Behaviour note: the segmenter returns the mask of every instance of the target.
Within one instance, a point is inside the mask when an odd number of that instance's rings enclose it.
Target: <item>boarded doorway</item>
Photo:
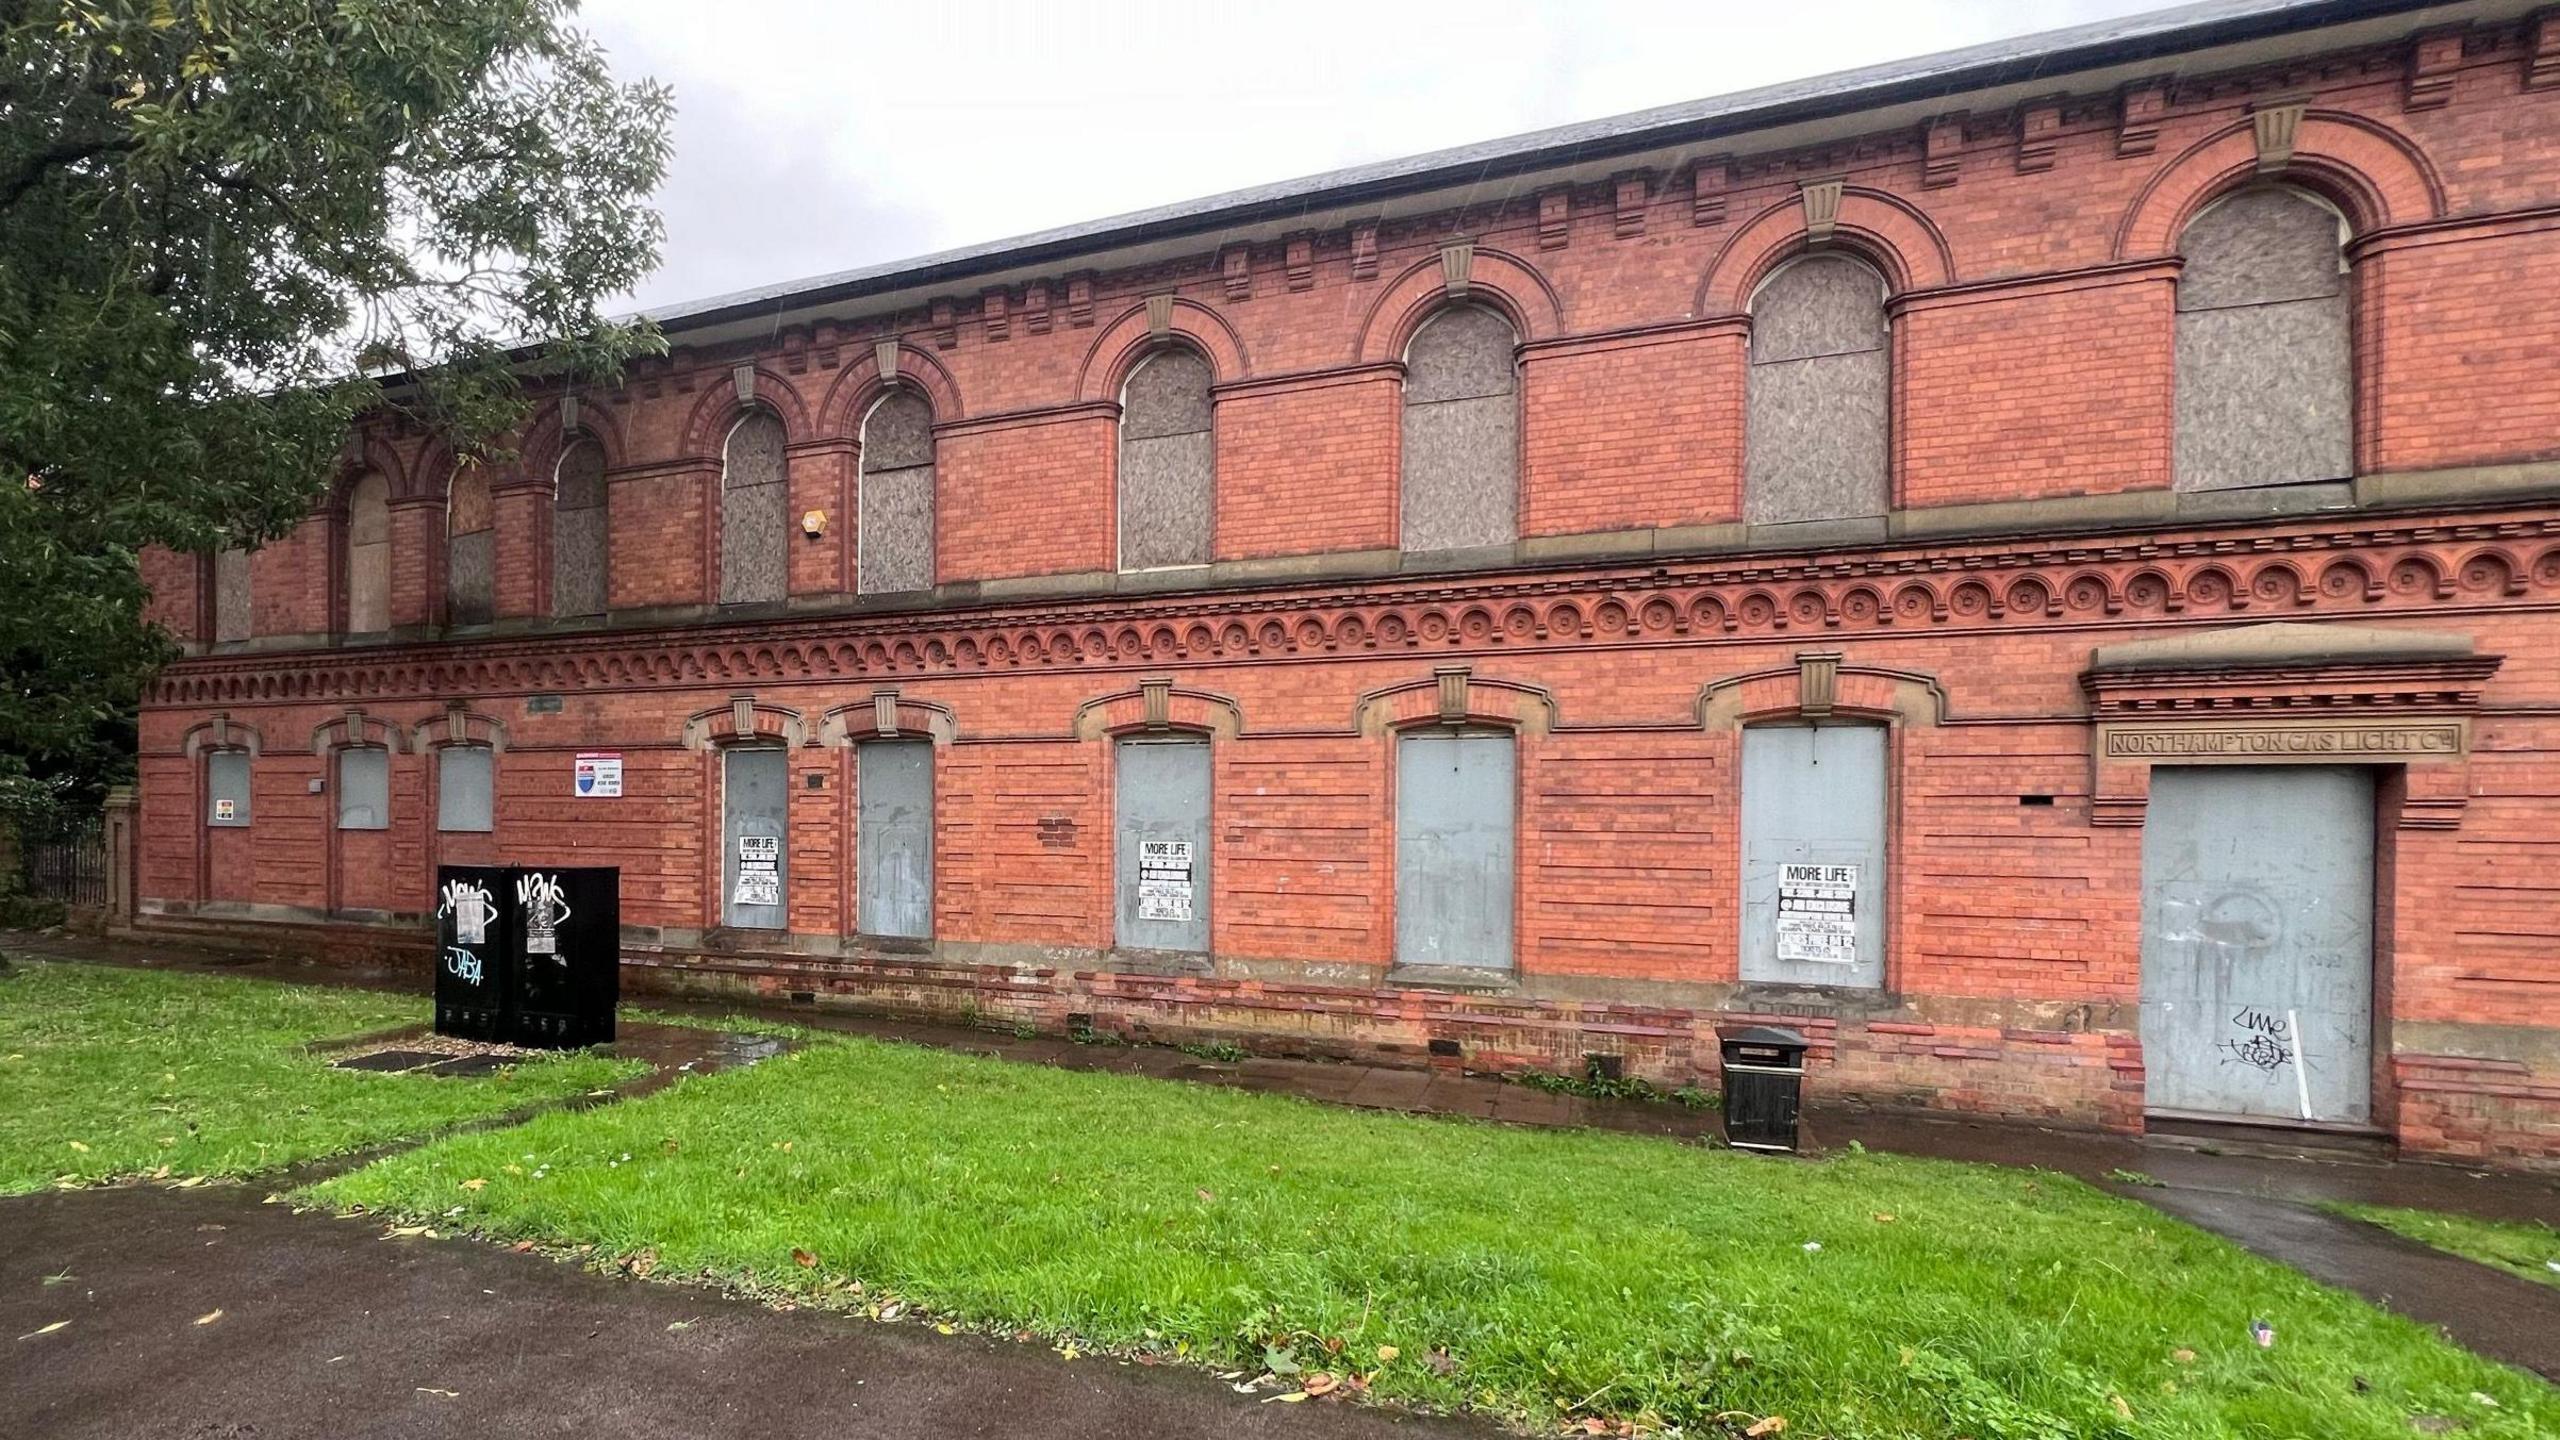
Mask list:
[[[785,751],[774,748],[731,748],[724,753],[722,869],[725,925],[737,928],[786,930],[788,773]]]
[[[1116,944],[1129,949],[1203,953],[1210,948],[1210,847],[1211,775],[1209,742],[1200,739],[1132,738],[1117,742]]]
[[[2324,767],[2183,767],[2154,769],[2143,837],[2142,1033],[2148,1109],[2159,1114],[2283,1123],[2364,1126],[2372,1121],[2374,786],[2370,770]]]
[[[933,745],[925,740],[870,741],[857,747],[858,836],[856,862],[858,890],[857,929],[867,936],[920,939],[932,934],[933,860]]]
[[[1741,976],[1750,983],[1879,988],[1884,980],[1887,794],[1885,729],[1871,725],[1783,725],[1746,728],[1742,743],[1743,841]]]
[[[1499,731],[1409,733],[1398,742],[1396,809],[1396,963],[1508,970],[1514,962],[1515,749],[1512,735]]]

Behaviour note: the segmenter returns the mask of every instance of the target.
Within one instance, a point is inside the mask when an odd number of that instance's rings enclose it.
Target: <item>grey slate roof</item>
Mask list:
[[[881,292],[962,282],[972,275],[1067,260],[1122,246],[1533,172],[1554,165],[1599,159],[1858,111],[2424,9],[2443,0],[2206,0],[2200,3],[2041,33],[1268,184],[928,255],[663,306],[642,313],[669,331]]]

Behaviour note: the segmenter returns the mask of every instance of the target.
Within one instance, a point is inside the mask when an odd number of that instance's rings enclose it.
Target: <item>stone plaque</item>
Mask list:
[[[2109,722],[2099,726],[2099,756],[2106,761],[2187,764],[2214,763],[2415,763],[2462,759],[2468,748],[2467,722],[2456,720],[2390,721],[2324,720],[2219,724],[2191,722]]]

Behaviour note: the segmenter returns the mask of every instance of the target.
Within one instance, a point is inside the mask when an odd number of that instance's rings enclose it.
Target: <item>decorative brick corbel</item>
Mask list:
[[[1349,266],[1351,278],[1357,281],[1373,280],[1377,277],[1379,265],[1379,225],[1375,219],[1355,222],[1349,228],[1350,253]]]
[[[1304,231],[1286,236],[1283,243],[1285,283],[1292,292],[1312,289],[1314,282],[1313,251],[1314,237]]]
[[[2540,88],[2560,83],[2560,9],[2544,11],[2534,19],[2531,27],[2525,65],[2524,84],[2526,88]]]
[[[1170,727],[1172,680],[1168,677],[1151,677],[1140,680],[1142,723],[1149,731],[1164,731]]]
[[[874,345],[874,358],[875,368],[882,383],[887,384],[896,381],[900,373],[899,342],[893,337],[877,340]]]
[[[736,365],[730,373],[736,401],[742,406],[754,404],[757,392],[756,368],[752,363]]]
[[[1024,286],[1024,317],[1026,328],[1031,335],[1047,334],[1051,326],[1050,293],[1046,281],[1031,281]]]
[[[2465,37],[2458,27],[2422,33],[2411,43],[2404,96],[2404,110],[2419,111],[2442,107],[2451,99],[2455,76],[2462,63]]]
[[[788,326],[779,333],[786,372],[797,376],[806,373],[809,361],[810,332],[806,326]]]
[[[1145,307],[1150,338],[1161,339],[1171,334],[1172,310],[1176,296],[1170,292],[1159,292],[1145,297]]]
[[[898,693],[897,687],[880,687],[873,692],[873,727],[876,733],[883,735],[893,735],[899,732]]]
[[[1837,681],[1842,651],[1807,651],[1796,654],[1798,685],[1798,709],[1805,719],[1814,720],[1829,718],[1837,701]]]
[[[2167,107],[2168,92],[2165,82],[2154,79],[2127,85],[2120,93],[2115,153],[2120,157],[2127,158],[2151,155],[2156,148],[2162,119]]]
[[[932,340],[937,349],[951,350],[957,343],[956,303],[951,297],[936,297],[928,303],[928,323],[932,333]]]
[[[1814,245],[1826,244],[1831,238],[1835,230],[1845,181],[1836,178],[1804,183],[1800,189],[1808,243]]]
[[[1094,275],[1090,272],[1082,272],[1065,277],[1066,312],[1070,326],[1077,328],[1090,327],[1094,322]]]
[[[1692,169],[1691,181],[1693,194],[1692,225],[1703,226],[1723,223],[1727,214],[1727,197],[1731,182],[1731,160],[1729,156],[1715,156],[1698,161]]]
[[[1619,173],[1612,177],[1614,208],[1613,234],[1618,238],[1631,238],[1641,235],[1644,229],[1646,212],[1652,191],[1654,177],[1652,171],[1639,169]]]
[[[2059,99],[2044,99],[2026,103],[2020,108],[2018,149],[2015,168],[2019,174],[2037,173],[2051,169],[2055,162],[2061,125],[2061,105]]]
[[[2257,172],[2263,175],[2279,172],[2291,164],[2300,124],[2307,109],[2307,101],[2300,99],[2261,103],[2252,108],[2252,121],[2257,151]]]
[[[996,286],[983,289],[981,299],[981,317],[986,338],[991,341],[1004,341],[1010,333],[1009,294],[1005,287]]]
[[[1557,186],[1540,193],[1537,202],[1537,242],[1540,249],[1562,249],[1569,243],[1571,192],[1570,186]]]
[[[1931,118],[1924,127],[1922,184],[1926,188],[1944,188],[1958,183],[1961,170],[1961,154],[1965,138],[1965,113],[1957,113]]]
[[[574,394],[565,394],[560,398],[558,409],[560,429],[564,435],[573,433],[578,429],[581,414],[579,397]]]
[[[1439,255],[1445,293],[1453,300],[1464,299],[1469,291],[1474,252],[1473,240],[1455,240],[1442,245]]]
[[[1219,264],[1225,297],[1228,301],[1240,303],[1252,299],[1251,253],[1248,244],[1237,242],[1223,247],[1219,253]]]
[[[1471,671],[1467,666],[1434,667],[1434,674],[1437,686],[1437,705],[1440,722],[1452,725],[1463,724],[1469,712],[1469,687]]]

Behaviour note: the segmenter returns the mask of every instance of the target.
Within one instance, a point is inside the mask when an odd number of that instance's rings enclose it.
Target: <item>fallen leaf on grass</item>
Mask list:
[[[460,1187],[468,1191],[476,1192],[484,1189],[489,1182],[484,1178],[478,1176],[459,1182]]]
[[[519,1241],[510,1247],[513,1253],[530,1253],[535,1247],[535,1242],[529,1239]]]
[[[77,1139],[67,1142],[70,1148],[76,1152],[85,1154],[90,1152],[91,1147]]]
[[[2121,1418],[2131,1419],[2133,1415],[2132,1407],[2120,1395],[2110,1394],[2108,1400]]]
[[[1782,1433],[1787,1427],[1787,1421],[1782,1415],[1770,1415],[1747,1427],[1743,1433],[1747,1437],[1760,1437]]]
[[[386,1239],[397,1238],[434,1238],[434,1232],[431,1227],[423,1225],[393,1226],[387,1230],[382,1238]]]
[[[1400,1354],[1398,1347],[1391,1345],[1379,1345],[1376,1351],[1378,1361],[1382,1364],[1394,1361]]]
[[[218,1307],[208,1313],[197,1318],[193,1323],[197,1326],[203,1326],[213,1323],[222,1318],[225,1312],[222,1308]]]
[[[1339,1387],[1341,1382],[1337,1376],[1330,1372],[1320,1371],[1308,1375],[1303,1382],[1303,1389],[1307,1395],[1320,1396],[1329,1393]]]
[[[1872,1217],[1876,1223],[1895,1223],[1897,1217],[1891,1213],[1875,1212]]]
[[[2172,1359],[2179,1364],[2191,1364],[2197,1359],[2196,1352],[2191,1349],[2180,1348],[2172,1352]]]
[[[63,1320],[54,1322],[17,1337],[21,1341],[34,1338],[55,1332],[67,1327],[70,1321]]]
[[[794,1262],[802,1268],[813,1268],[819,1263],[818,1258],[812,1251],[795,1247],[791,1252]]]
[[[1308,1392],[1301,1390],[1267,1397],[1261,1403],[1297,1403],[1302,1402],[1309,1398]]]
[[[1200,1188],[1195,1191],[1198,1199],[1205,1203],[1215,1201],[1216,1197],[1215,1193],[1207,1188]]]

